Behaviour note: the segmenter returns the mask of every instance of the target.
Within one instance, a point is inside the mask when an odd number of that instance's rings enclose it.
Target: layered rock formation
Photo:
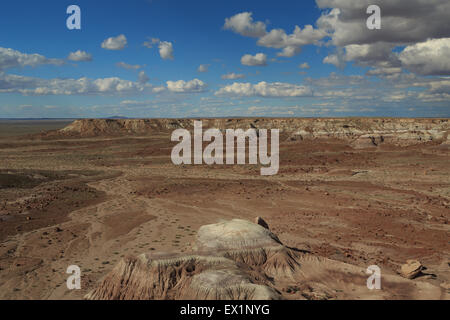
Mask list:
[[[86,295],[86,299],[114,300],[119,299],[171,299],[202,300],[207,299],[230,300],[309,299],[363,298],[376,299],[393,297],[416,298],[420,295],[435,298],[441,298],[441,289],[425,283],[415,283],[396,275],[383,275],[383,282],[387,286],[382,290],[368,290],[366,281],[368,276],[363,268],[315,256],[283,245],[276,235],[263,226],[239,219],[228,221],[201,227],[190,254],[167,253],[147,254],[123,259],[90,293]]]
[[[375,147],[385,144],[390,144],[403,146],[434,141],[438,143],[448,143],[450,124],[449,119],[412,119],[376,118],[338,118],[334,119],[318,118],[293,118],[273,119],[269,118],[253,119],[231,119],[221,118],[219,119],[203,119],[203,128],[234,129],[279,129],[287,141],[294,141],[306,139],[333,138],[348,140],[354,148],[364,148]],[[190,119],[84,119],[75,121],[63,129],[46,134],[46,137],[68,136],[81,137],[88,137],[106,135],[116,136],[125,135],[149,135],[161,132],[169,132],[178,128],[192,129],[194,120]]]
[[[299,266],[295,259],[296,254],[281,244],[277,237],[267,229],[244,220],[235,219],[230,221],[201,227],[199,231],[191,254],[183,255],[169,253],[149,254],[143,254],[136,258],[128,258],[121,261],[96,289],[87,295],[87,299],[242,299],[246,300],[251,299],[261,300],[272,299],[280,299],[281,295],[270,284],[270,278],[277,275],[288,276],[295,272]]]

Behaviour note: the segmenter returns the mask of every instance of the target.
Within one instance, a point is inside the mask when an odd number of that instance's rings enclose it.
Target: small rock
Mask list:
[[[269,226],[263,218],[259,217],[258,216],[255,220],[255,223],[267,229],[269,229]]]
[[[402,265],[400,272],[402,276],[409,279],[413,279],[419,275],[423,269],[423,266],[419,261],[415,260],[407,260],[407,264]]]

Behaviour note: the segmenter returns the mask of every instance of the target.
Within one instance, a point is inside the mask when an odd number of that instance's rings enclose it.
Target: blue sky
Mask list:
[[[450,29],[444,15],[448,1],[433,1],[419,19],[413,9],[420,6],[420,1],[369,1],[381,7],[382,30],[368,30],[366,24],[368,2],[347,0],[265,1],[182,1],[168,0],[94,1],[79,0],[67,1],[17,1],[3,2],[0,14],[0,118],[41,117],[104,117],[115,116],[140,117],[287,116],[311,117],[370,116],[450,117],[450,65],[448,51],[450,47]],[[73,3],[81,8],[81,30],[68,30],[66,26],[66,8]],[[397,28],[402,25],[414,24],[414,31]]]

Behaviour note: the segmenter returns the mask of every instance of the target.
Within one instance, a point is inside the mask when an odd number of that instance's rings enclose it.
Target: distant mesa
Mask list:
[[[444,147],[448,147],[450,124],[448,119],[412,119],[390,118],[217,118],[217,119],[202,119],[204,128],[231,129],[279,129],[282,141],[289,142],[298,142],[303,140],[326,139],[340,139],[348,142],[350,146],[356,149],[371,149],[386,146],[407,146],[428,143],[440,144]],[[61,130],[42,133],[38,138],[90,137],[103,136],[122,136],[127,135],[144,136],[162,132],[169,133],[177,128],[193,129],[193,119],[129,119],[120,117],[105,119],[85,119],[77,120]]]

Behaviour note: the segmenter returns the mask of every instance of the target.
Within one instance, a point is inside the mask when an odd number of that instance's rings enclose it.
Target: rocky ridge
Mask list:
[[[286,141],[297,141],[307,139],[333,138],[347,140],[354,148],[364,148],[375,147],[385,144],[404,146],[432,142],[439,144],[449,145],[449,137],[450,123],[449,119],[416,119],[382,118],[289,118],[231,119],[221,118],[219,119],[202,119],[204,129],[211,128],[217,128],[221,130],[230,129],[279,129],[282,136]],[[112,136],[135,135],[143,136],[172,131],[181,128],[192,130],[195,119],[81,119],[74,122],[61,130],[48,132],[41,137],[46,138]]]

